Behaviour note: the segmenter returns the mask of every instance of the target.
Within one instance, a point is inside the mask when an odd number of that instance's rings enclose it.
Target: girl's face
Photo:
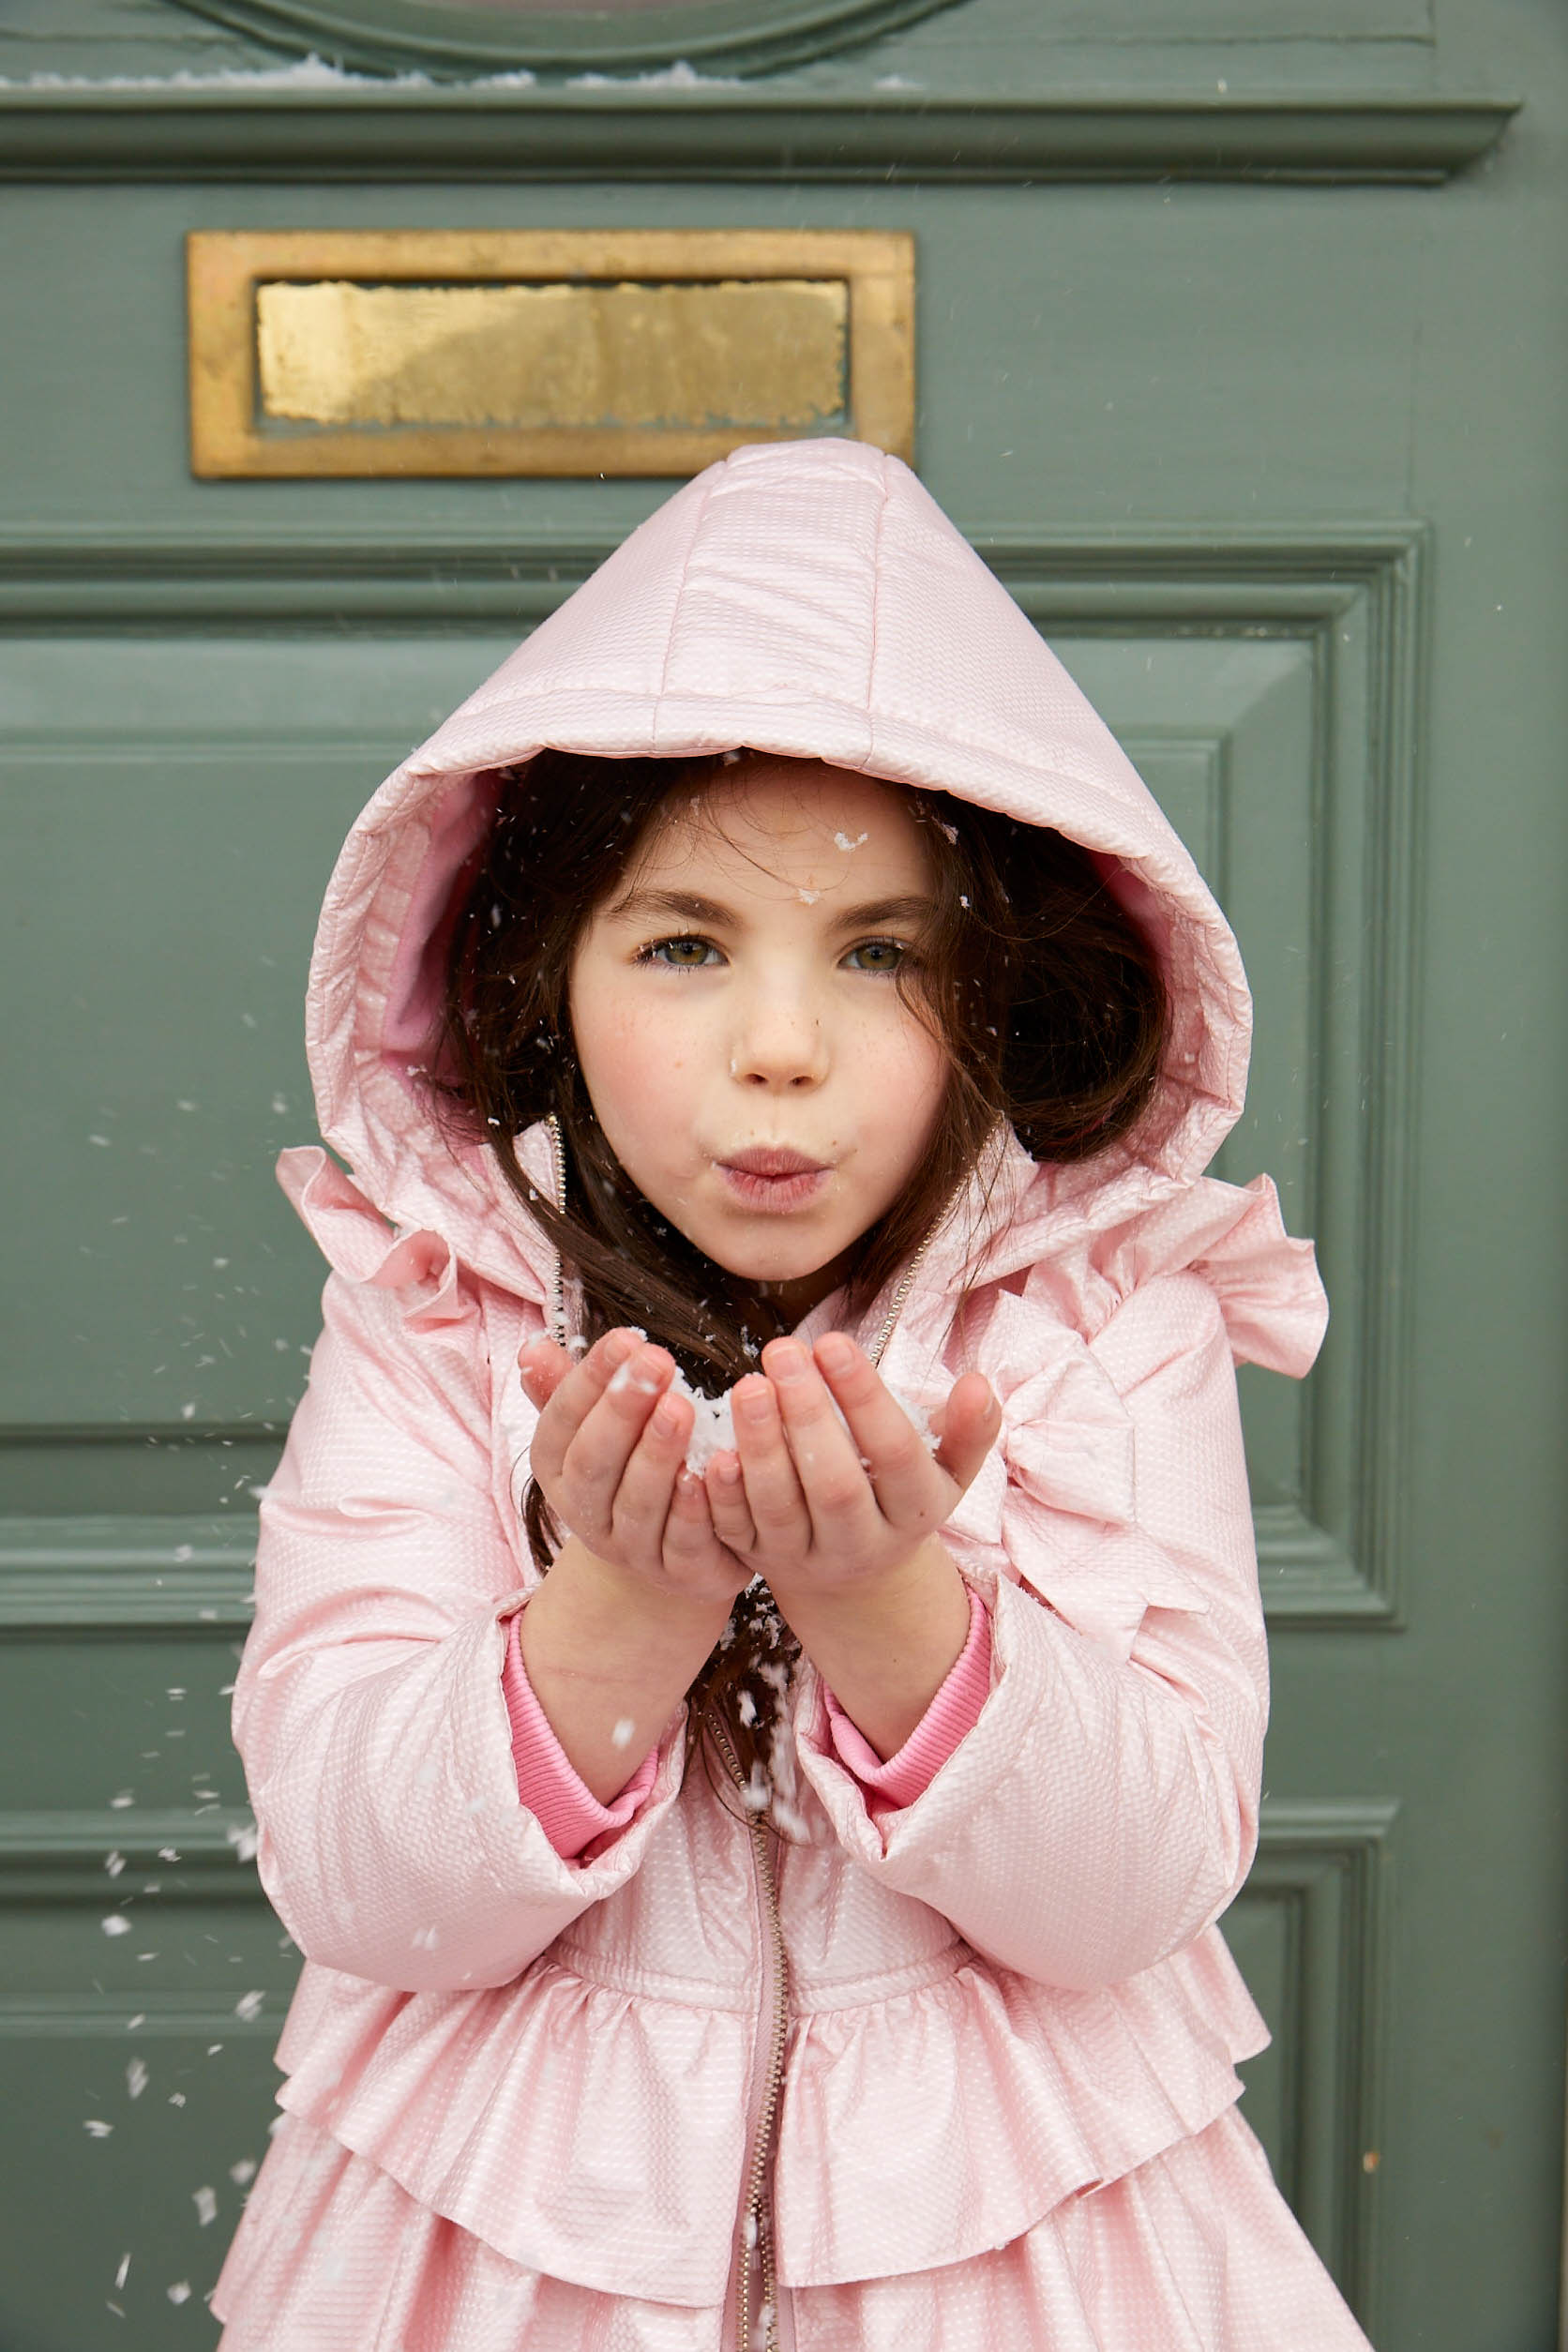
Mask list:
[[[917,957],[931,917],[930,875],[919,830],[897,791],[846,770],[761,756],[738,764],[696,800],[672,803],[580,937],[569,970],[568,1003],[579,1062],[596,1118],[622,1166],[647,1200],[707,1257],[803,1313],[842,1280],[853,1243],[892,1206],[914,1173],[935,1125],[947,1077],[944,1048],[908,1006],[893,977],[906,957]]]

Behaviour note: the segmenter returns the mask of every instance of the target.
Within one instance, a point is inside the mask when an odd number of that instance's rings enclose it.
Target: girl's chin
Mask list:
[[[846,1244],[834,1244],[802,1233],[787,1236],[770,1233],[760,1237],[721,1233],[687,1234],[687,1238],[713,1262],[739,1279],[771,1291],[817,1283],[822,1296],[837,1286],[848,1249]]]

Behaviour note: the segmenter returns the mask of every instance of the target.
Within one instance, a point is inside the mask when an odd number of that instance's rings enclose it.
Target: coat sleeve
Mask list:
[[[306,1958],[386,1986],[415,1991],[496,1985],[512,1980],[580,1912],[626,1880],[680,1786],[679,1716],[662,1740],[653,1789],[634,1819],[596,1860],[565,1862],[520,1798],[502,1678],[507,1622],[535,1582],[492,1485],[490,1375],[478,1306],[438,1259],[427,1282],[394,1289],[332,1273],[323,1296],[325,1324],[282,1461],[262,1502],[255,1620],[236,1678],[233,1724],[256,1816],[261,1882]]]
[[[1075,1375],[1078,1390],[1098,1381],[1093,1411],[1054,1427],[1050,1407],[1013,1430],[998,1545],[953,1535],[954,1554],[992,1604],[992,1687],[978,1721],[913,1805],[875,1824],[823,1734],[822,1698],[802,1708],[801,1757],[848,1850],[887,1886],[938,1908],[981,1953],[1040,1983],[1081,1991],[1124,1980],[1185,1944],[1225,1908],[1242,1885],[1254,1853],[1267,1698],[1266,1653],[1231,1345],[1214,1289],[1191,1272],[1155,1278],[1135,1289],[1099,1333]],[[1083,1433],[1097,1416],[1105,1442],[1126,1468],[1126,1511],[1090,1519]]]

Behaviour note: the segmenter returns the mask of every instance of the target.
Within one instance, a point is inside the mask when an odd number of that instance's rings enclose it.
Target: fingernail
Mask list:
[[[656,1409],[652,1418],[654,1425],[661,1435],[672,1435],[679,1425],[680,1415],[673,1400],[666,1395]]]
[[[818,1363],[830,1371],[840,1372],[847,1370],[852,1363],[854,1351],[852,1342],[843,1334],[835,1333],[824,1335],[817,1344],[816,1352]]]
[[[613,1367],[619,1365],[631,1356],[641,1343],[640,1335],[622,1330],[611,1332],[604,1343],[605,1360]]]
[[[720,1455],[715,1463],[715,1475],[719,1484],[731,1487],[739,1485],[742,1476],[741,1464],[735,1455]]]
[[[766,1383],[762,1382],[754,1388],[744,1384],[734,1392],[734,1407],[750,1422],[767,1421],[773,1409],[771,1396]]]
[[[803,1350],[792,1344],[783,1346],[771,1352],[767,1368],[771,1378],[787,1382],[804,1378],[808,1366]]]

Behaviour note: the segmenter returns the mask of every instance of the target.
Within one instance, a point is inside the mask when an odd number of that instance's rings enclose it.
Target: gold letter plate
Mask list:
[[[191,234],[188,239],[192,471],[199,476],[687,475],[746,442],[839,433],[913,458],[913,239],[909,234],[856,231],[311,232]]]

